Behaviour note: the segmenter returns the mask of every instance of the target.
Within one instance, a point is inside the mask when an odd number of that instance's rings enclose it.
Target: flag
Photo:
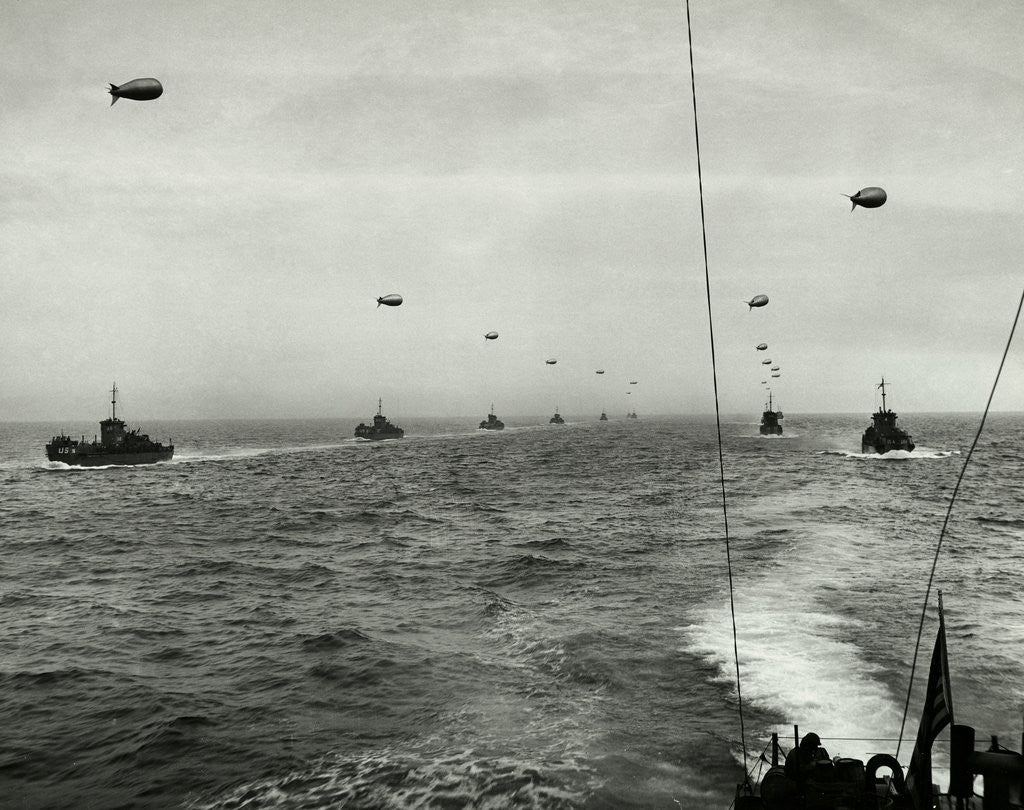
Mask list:
[[[934,741],[943,728],[953,722],[953,710],[945,638],[944,622],[940,604],[939,619],[939,628],[930,666],[924,706],[906,781],[907,789],[913,800],[915,810],[926,810],[932,807],[931,748]]]

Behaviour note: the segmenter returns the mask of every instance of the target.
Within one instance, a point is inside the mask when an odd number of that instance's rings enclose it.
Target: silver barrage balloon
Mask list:
[[[384,305],[393,307],[400,306],[403,302],[402,296],[398,294],[389,294],[377,298],[377,306]]]
[[[749,301],[745,301],[751,309],[755,307],[764,307],[768,302],[768,295],[760,294],[755,296]]]

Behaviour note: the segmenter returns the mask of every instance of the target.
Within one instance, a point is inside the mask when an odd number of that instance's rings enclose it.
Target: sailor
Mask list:
[[[823,763],[832,764],[827,752],[821,745],[821,741],[818,735],[812,732],[804,736],[798,747],[793,748],[786,756],[785,765],[785,772],[786,776],[801,783]]]

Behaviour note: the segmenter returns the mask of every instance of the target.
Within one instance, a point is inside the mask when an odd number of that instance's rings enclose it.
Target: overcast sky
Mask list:
[[[116,379],[130,418],[370,416],[380,395],[390,416],[483,415],[547,414],[557,405],[570,420],[593,414],[712,412],[713,402],[685,12],[680,2],[471,2],[22,2],[6,2],[0,34],[3,107],[0,116],[0,359],[0,420],[102,418]],[[695,0],[691,8],[719,387],[724,411],[758,415],[763,402],[761,341],[782,371],[772,389],[786,412],[871,412],[884,374],[899,412],[982,410],[1023,288],[1024,50],[1019,2],[851,2]],[[1024,359],[1016,341],[994,407],[1024,411]],[[158,100],[109,102],[107,84],[155,76],[165,88]],[[886,206],[852,211],[844,196],[868,185],[887,189]],[[401,293],[401,308],[375,307],[378,295]],[[769,306],[751,311],[743,302],[762,292]]]

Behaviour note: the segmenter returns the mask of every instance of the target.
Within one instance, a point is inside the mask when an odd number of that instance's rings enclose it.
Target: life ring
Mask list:
[[[906,786],[903,768],[895,757],[888,754],[875,754],[867,762],[865,768],[865,785],[868,790],[874,792],[876,784],[876,771],[882,767],[888,767],[892,772],[891,785],[894,789],[898,797],[906,797]]]

